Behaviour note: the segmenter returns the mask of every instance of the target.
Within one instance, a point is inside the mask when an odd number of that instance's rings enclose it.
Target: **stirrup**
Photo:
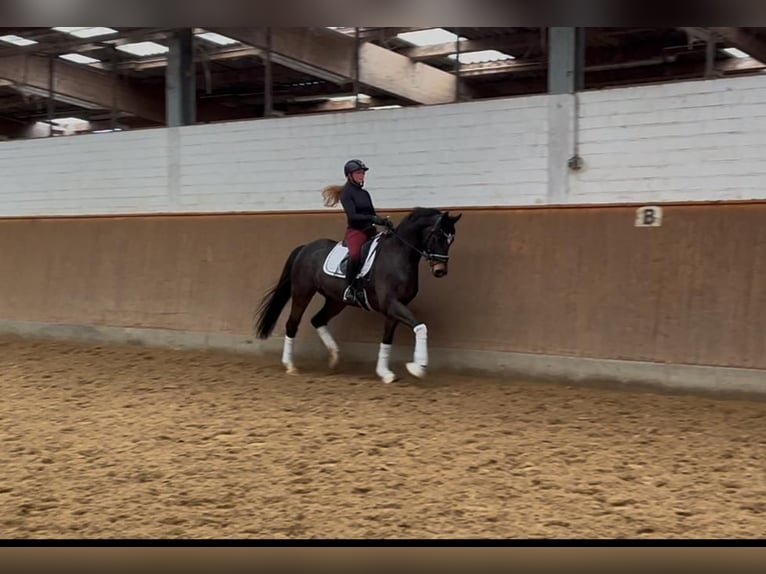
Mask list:
[[[343,301],[349,303],[357,303],[357,294],[355,286],[347,286],[344,292],[343,297]]]

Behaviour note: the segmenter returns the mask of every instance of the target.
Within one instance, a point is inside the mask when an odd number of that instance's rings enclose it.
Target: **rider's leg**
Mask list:
[[[346,272],[346,289],[344,293],[344,301],[351,303],[355,302],[356,298],[356,277],[362,264],[361,257],[361,253],[362,247],[367,238],[366,234],[361,231],[353,229],[348,229],[345,237],[349,255]]]
[[[353,303],[356,298],[356,277],[360,269],[360,263],[359,259],[353,259],[350,257],[347,263],[346,276],[346,289],[344,293],[344,301]]]

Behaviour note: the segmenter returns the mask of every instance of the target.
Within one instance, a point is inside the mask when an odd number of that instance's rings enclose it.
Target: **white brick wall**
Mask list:
[[[8,142],[0,144],[0,216],[114,213],[131,213],[137,211],[159,211],[167,208],[168,187],[167,174],[167,135],[165,129]]]
[[[579,152],[585,163],[584,169],[570,176],[568,203],[656,202],[697,200],[766,199],[766,163],[762,149],[766,143],[766,76],[676,83],[584,93],[580,95]]]
[[[546,182],[545,97],[454,105],[274,119],[214,126],[197,126],[181,129],[181,175],[179,199],[184,209],[221,210],[318,209],[322,207],[320,191],[325,185],[343,182],[342,165],[348,158],[361,157],[371,168],[367,184],[379,207],[410,207],[415,204],[432,206],[482,204],[486,205],[543,201]]]
[[[547,131],[546,96],[438,106],[284,118],[164,129],[4,143],[0,145],[0,212],[1,216],[222,211],[303,210],[323,209],[320,191],[325,185],[343,183],[342,163],[354,156],[363,158],[371,168],[367,183],[379,208],[424,206],[493,205],[544,203],[547,178]]]
[[[0,216],[225,211],[322,210],[320,191],[325,185],[342,182],[341,165],[350,157],[362,157],[372,168],[367,182],[378,207],[526,205],[552,203],[605,203],[766,198],[766,162],[761,159],[766,137],[766,76],[604,90],[580,94],[579,143],[585,166],[581,172],[569,173],[565,165],[571,151],[574,106],[570,96],[534,96],[436,106],[284,118],[209,125],[0,143]]]

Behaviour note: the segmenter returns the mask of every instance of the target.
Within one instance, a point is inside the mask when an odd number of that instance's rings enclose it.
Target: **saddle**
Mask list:
[[[323,266],[323,272],[331,277],[345,278],[345,274],[348,260],[348,249],[345,240],[338,242],[325,259]],[[369,274],[377,254],[380,238],[385,234],[379,233],[363,244],[361,252],[361,258],[363,263],[359,272],[356,278],[364,278]]]

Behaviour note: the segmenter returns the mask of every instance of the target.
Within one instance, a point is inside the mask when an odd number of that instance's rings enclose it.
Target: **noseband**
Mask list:
[[[420,250],[406,241],[393,231],[392,234],[404,244],[418,253],[427,260],[430,266],[432,267],[437,263],[447,263],[449,259],[449,255],[432,253],[426,250]],[[446,233],[439,225],[439,221],[437,221],[430,230],[424,241],[425,244],[427,245],[430,238],[437,232],[439,232],[445,236],[448,242],[448,246],[454,239],[454,235]]]

